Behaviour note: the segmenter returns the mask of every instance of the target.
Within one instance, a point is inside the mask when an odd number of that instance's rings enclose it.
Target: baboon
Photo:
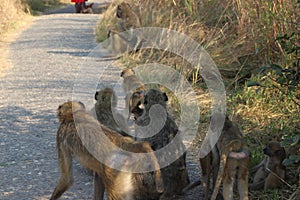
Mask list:
[[[286,157],[286,153],[284,148],[280,146],[280,143],[272,141],[263,150],[264,154],[267,155],[257,166],[253,167],[250,171],[250,173],[255,173],[253,181],[253,183],[249,184],[249,188],[250,190],[254,190],[265,189],[265,190],[279,188],[281,184],[282,183],[280,179],[284,180],[286,175],[286,170],[285,166],[283,166],[282,162]]]
[[[113,116],[113,109],[116,108],[117,104],[117,97],[113,89],[109,88],[105,88],[95,93],[95,100],[97,101],[95,104],[95,111],[97,118],[98,121],[102,124],[113,130],[114,130],[120,133],[124,136],[128,136],[129,131],[128,126],[126,121],[122,115],[116,112],[115,111]]]
[[[120,27],[118,28],[122,31],[139,28],[141,27],[141,24],[139,16],[133,10],[129,4],[125,2],[121,2],[117,7],[116,12],[117,19],[118,17],[120,20],[119,25]]]
[[[137,141],[145,141],[149,142],[154,150],[159,150],[171,143],[172,147],[173,146],[171,151],[166,149],[159,155],[158,160],[165,160],[171,156],[169,155],[176,156],[177,160],[167,166],[162,168],[161,170],[163,178],[165,192],[162,194],[161,199],[170,199],[176,196],[183,195],[183,189],[190,183],[186,166],[186,158],[185,147],[180,136],[180,132],[176,124],[167,111],[166,104],[168,100],[167,94],[155,89],[151,89],[147,91],[143,100],[144,111],[143,115],[138,118],[134,123],[139,127],[136,127],[137,137]],[[160,126],[162,127],[157,130],[148,130],[150,135],[152,131],[156,133],[156,134],[147,138],[139,138],[139,132],[149,125],[153,123],[156,128]],[[158,121],[158,123],[151,121],[152,111],[150,109],[151,107],[155,108],[156,104],[161,105],[158,112],[164,110],[164,113],[159,113],[157,117],[153,117]],[[160,125],[156,125],[160,122],[163,123]],[[184,152],[183,154],[180,152]]]
[[[123,78],[123,88],[126,93],[125,102],[126,100],[126,106],[129,110],[129,118],[131,117],[131,113],[133,115],[134,119],[136,119],[142,114],[143,110],[141,107],[141,102],[144,97],[144,95],[146,88],[144,84],[137,78],[133,70],[134,69],[132,69],[127,68],[122,71],[120,76]]]
[[[203,183],[203,187],[205,188],[204,195],[204,199],[209,199],[210,183],[210,178],[212,173],[213,181],[213,193],[210,200],[222,199],[221,195],[218,194],[221,182],[223,183],[223,198],[226,200],[233,200],[233,193],[234,181],[237,177],[237,183],[239,194],[240,200],[248,200],[248,180],[250,157],[250,152],[245,141],[241,132],[237,126],[230,121],[228,117],[226,117],[223,129],[219,139],[217,143],[209,154],[203,158],[200,158],[200,163],[202,171]]]
[[[134,35],[131,30],[136,29],[141,27],[140,19],[139,17],[131,7],[128,3],[123,2],[117,6],[116,11],[116,17],[119,19],[117,29],[119,30],[109,30],[107,36],[112,39],[112,48],[115,54],[123,53],[130,49],[133,50],[138,51],[140,48],[142,44],[143,40],[137,36],[136,31]]]
[[[57,144],[58,156],[61,173],[59,180],[51,196],[51,200],[57,199],[73,184],[72,155],[76,157],[83,166],[95,172],[94,181],[94,199],[103,199],[104,189],[107,189],[108,200],[114,200],[149,199],[148,196],[158,196],[163,190],[163,182],[158,162],[150,145],[145,142],[136,142],[129,137],[125,137],[100,124],[96,119],[86,111],[84,106],[81,102],[69,101],[59,106],[57,114],[60,124],[57,133]],[[121,169],[132,167],[133,171],[141,166],[132,163],[134,159],[128,153],[114,153],[117,148],[113,145],[109,144],[109,141],[126,151],[137,153],[146,153],[150,155],[151,160],[145,159],[143,163],[147,167],[153,165],[157,169],[153,172],[141,173],[134,173],[124,172],[112,169],[101,162],[88,151],[87,145],[91,146],[95,153],[106,161],[111,163],[115,163],[114,161],[121,161]],[[102,131],[106,137],[101,137]]]

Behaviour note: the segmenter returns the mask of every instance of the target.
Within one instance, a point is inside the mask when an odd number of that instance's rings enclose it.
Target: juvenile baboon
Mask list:
[[[57,144],[58,156],[61,173],[60,178],[51,196],[51,200],[57,199],[73,184],[72,155],[76,157],[83,166],[95,172],[94,183],[94,199],[103,199],[104,189],[107,190],[108,200],[116,200],[147,199],[148,195],[153,196],[158,196],[163,190],[163,182],[159,168],[159,165],[151,147],[147,142],[136,142],[128,137],[124,137],[101,124],[91,115],[85,109],[83,103],[72,101],[74,102],[67,102],[59,106],[57,114],[60,124],[57,134]],[[153,165],[157,171],[144,173],[132,173],[119,171],[111,168],[105,165],[93,156],[86,147],[92,144],[93,153],[97,152],[97,156],[102,156],[103,160],[113,163],[119,160],[121,164],[120,169],[127,168],[131,166],[133,170],[137,169],[141,166],[132,163],[133,157],[126,153],[112,153],[116,151],[115,146],[108,143],[105,139],[109,139],[112,143],[126,151],[137,153],[146,153],[150,155],[151,160],[145,159],[144,166]],[[106,137],[101,137],[102,131]]]
[[[164,149],[158,158],[160,160],[167,160],[171,156],[179,158],[167,166],[162,168],[161,170],[163,178],[165,191],[161,197],[161,199],[170,199],[175,196],[182,195],[182,190],[189,184],[189,180],[188,173],[186,167],[186,158],[185,147],[180,136],[180,132],[176,124],[167,111],[166,105],[168,98],[166,94],[158,90],[151,89],[147,91],[143,100],[144,111],[143,115],[138,118],[135,122],[138,127],[136,128],[137,136],[137,141],[145,141],[149,142],[154,150],[159,150],[163,148],[168,144],[172,143],[172,150]],[[142,133],[144,128],[150,125],[150,124],[154,124],[155,128],[161,126],[160,130],[149,130],[149,135],[153,131],[157,134],[144,138],[139,138],[140,130]],[[154,117],[156,119],[151,119],[152,111],[149,109],[153,106],[154,110],[157,105],[156,104],[160,105],[159,110],[160,111],[164,110],[166,112],[161,113]],[[158,123],[151,121],[152,120],[158,120]],[[160,121],[163,124],[158,125]]]
[[[128,3],[123,2],[117,6],[116,11],[116,16],[119,20],[118,23],[117,30],[109,30],[107,35],[109,39],[111,36],[112,44],[112,48],[114,53],[117,54],[126,52],[127,50],[131,50],[131,51],[135,49],[137,51],[141,46],[143,41],[138,35],[140,34],[137,34],[137,29],[133,34],[132,29],[136,29],[141,27],[140,19],[139,17],[131,7]]]
[[[142,113],[143,111],[141,107],[141,102],[144,97],[145,92],[146,88],[144,84],[137,78],[133,70],[128,68],[127,68],[122,71],[120,76],[123,78],[123,88],[126,93],[125,102],[126,100],[126,106],[129,110],[129,115],[131,115],[132,114],[135,119],[139,117]]]
[[[217,143],[214,147],[212,151],[205,157],[200,159],[200,163],[202,171],[203,183],[203,187],[205,188],[204,195],[204,199],[209,199],[210,181],[211,173],[213,178],[213,193],[210,200],[215,200],[217,197],[221,199],[220,194],[218,194],[221,182],[223,183],[223,198],[226,200],[233,200],[233,195],[234,181],[237,177],[237,183],[239,194],[240,200],[248,200],[248,180],[250,156],[250,152],[239,128],[235,125],[226,117],[223,129],[219,139]]]
[[[113,109],[115,109],[117,105],[117,97],[113,89],[109,88],[105,88],[95,93],[95,100],[97,101],[95,104],[95,110],[97,118],[98,121],[102,124],[113,130],[114,130],[120,133],[124,136],[128,136],[129,131],[127,123],[124,117],[120,114],[116,112],[115,111],[113,115]]]
[[[141,26],[140,18],[139,17],[136,13],[127,2],[121,2],[117,7],[116,11],[116,15],[120,20],[119,25],[119,29],[122,31],[124,31],[132,29],[140,28]]]
[[[280,143],[276,142],[270,142],[263,150],[264,154],[267,155],[257,166],[253,167],[250,171],[250,173],[255,173],[253,181],[253,183],[249,184],[249,189],[251,190],[266,189],[264,190],[279,188],[281,184],[282,183],[280,179],[284,180],[286,175],[286,171],[285,166],[283,166],[282,162],[286,157],[286,153],[284,148],[280,146]]]

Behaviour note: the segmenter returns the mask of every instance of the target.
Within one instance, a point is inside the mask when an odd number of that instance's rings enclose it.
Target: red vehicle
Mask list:
[[[92,3],[88,5],[87,6],[86,1],[89,1],[87,0],[71,0],[71,2],[75,3],[75,12],[78,13],[93,13],[92,9],[93,3]]]

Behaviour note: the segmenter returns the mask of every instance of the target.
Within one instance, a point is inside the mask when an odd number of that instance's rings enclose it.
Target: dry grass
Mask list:
[[[51,8],[59,6],[63,3],[65,4],[70,3],[69,0],[38,0],[34,1],[30,0],[1,0],[0,7],[0,46],[1,50],[0,63],[0,77],[4,75],[5,70],[11,67],[11,65],[7,59],[8,53],[8,47],[11,42],[13,42],[25,27],[30,24],[30,23],[33,18],[29,15],[33,13],[31,7],[33,4],[36,9],[42,9]],[[34,3],[38,1],[38,5]],[[42,10],[37,10],[40,11]]]
[[[0,58],[0,77],[4,75],[4,70],[7,69],[11,66],[9,62],[7,61],[8,51],[8,46],[17,36],[21,29],[21,27],[25,26],[28,22],[30,18],[26,16],[22,9],[21,2],[20,0],[2,0],[0,6],[0,43],[1,53],[2,51]]]

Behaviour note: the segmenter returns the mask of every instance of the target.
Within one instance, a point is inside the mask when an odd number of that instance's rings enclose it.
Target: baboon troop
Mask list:
[[[130,96],[129,110],[135,115],[135,138],[129,137],[121,126],[127,123],[124,118],[118,119],[117,114],[113,114],[113,110],[116,106],[118,100],[112,88],[105,88],[95,93],[95,105],[96,119],[86,110],[83,103],[74,101],[65,102],[57,108],[57,117],[60,123],[57,133],[57,146],[58,158],[61,174],[56,186],[51,196],[51,200],[60,198],[66,190],[70,188],[73,182],[73,174],[72,163],[73,155],[86,168],[94,171],[94,200],[103,200],[105,190],[109,200],[163,200],[180,198],[190,189],[196,186],[201,182],[190,183],[186,166],[186,150],[181,137],[181,133],[167,110],[168,97],[165,92],[155,89],[147,89],[135,76],[132,70],[126,69],[120,74],[124,79],[124,90],[134,92],[143,92],[143,95],[137,98]],[[269,189],[279,188],[282,180],[286,179],[286,170],[282,163],[286,156],[284,148],[277,142],[270,142],[263,150],[266,157],[256,166],[251,169],[249,173],[254,174],[253,182],[248,185],[249,166],[251,157],[250,151],[239,128],[226,116],[223,129],[218,141],[209,154],[199,160],[202,171],[202,183],[204,199],[233,200],[236,184],[240,200],[248,200],[248,190]],[[149,157],[142,154],[142,162],[138,162],[136,158],[132,153],[146,153]],[[136,171],[146,168],[150,170],[142,173]],[[176,158],[172,161],[163,162],[172,156]],[[86,145],[94,144],[91,151]],[[163,149],[169,145],[175,145],[170,149]],[[152,125],[158,129],[153,132]],[[135,113],[135,109],[139,109],[139,113]],[[218,192],[221,187],[223,192]],[[118,148],[124,150],[119,152]]]
[[[164,183],[164,193],[161,197],[161,199],[170,199],[178,195],[182,195],[182,190],[190,183],[186,166],[186,158],[185,147],[181,139],[179,130],[176,124],[167,111],[166,104],[168,98],[165,93],[155,89],[151,89],[147,91],[143,100],[144,114],[136,119],[135,124],[139,126],[143,130],[137,129],[137,136],[139,135],[139,131],[143,131],[145,127],[152,123],[151,112],[151,107],[158,104],[159,105],[165,110],[165,121],[163,126],[159,128],[158,132],[154,135],[150,137],[146,138],[137,138],[138,141],[145,141],[149,142],[154,150],[159,150],[170,144],[172,142],[174,146],[172,149],[172,151],[164,150],[158,158],[158,160],[166,160],[172,153],[172,156],[176,156],[176,160],[165,167],[161,168],[162,176]],[[154,118],[158,119],[161,116],[155,116]],[[184,151],[183,155],[179,154]],[[177,140],[173,140],[176,136]],[[151,132],[153,129],[148,130]]]
[[[73,184],[73,157],[77,158],[81,165],[94,172],[94,187],[93,200],[103,200],[105,190],[108,200],[168,200],[183,197],[189,189],[201,184],[203,188],[203,195],[205,200],[233,200],[236,189],[240,200],[249,200],[248,190],[271,189],[279,188],[286,177],[286,170],[282,163],[286,156],[285,149],[277,142],[271,142],[262,150],[266,157],[256,166],[249,170],[251,154],[241,130],[226,115],[223,129],[217,142],[206,156],[199,159],[202,175],[202,182],[190,183],[186,160],[186,148],[182,139],[185,131],[179,130],[178,126],[167,110],[168,96],[163,92],[157,89],[151,89],[138,79],[133,69],[126,68],[121,71],[120,76],[123,80],[122,85],[125,94],[125,108],[129,115],[124,117],[116,110],[118,99],[114,90],[108,87],[96,92],[94,98],[96,102],[94,106],[96,116],[92,116],[86,109],[83,103],[76,101],[69,101],[60,105],[57,110],[57,116],[59,123],[56,137],[58,160],[60,171],[60,177],[49,200],[59,199]],[[138,50],[145,41],[137,34],[132,34],[134,29],[141,28],[141,21],[138,15],[128,3],[124,2],[117,5],[115,15],[118,19],[118,25],[117,30],[109,30],[108,35],[111,39],[112,52],[119,54],[134,48]],[[134,123],[134,135],[130,134],[129,124]],[[249,172],[254,175],[253,181],[248,185]],[[85,10],[92,13],[91,6]],[[146,172],[140,172],[140,169],[147,169]],[[128,31],[127,35],[121,32]]]
[[[211,196],[211,200],[222,199],[222,195],[219,192],[220,184],[223,183],[223,198],[226,200],[233,200],[234,180],[236,179],[239,195],[240,200],[248,200],[248,179],[250,159],[250,152],[244,140],[241,132],[237,126],[230,121],[228,117],[226,117],[223,129],[221,134],[217,143],[209,154],[205,157],[200,159],[200,163],[202,171],[203,182],[204,192],[204,199],[209,199],[210,185],[210,177],[212,174],[213,182],[213,193]]]
[[[107,190],[108,200],[119,200],[123,199],[127,200],[136,199],[148,199],[153,196],[159,196],[163,191],[163,182],[158,162],[150,145],[145,142],[136,142],[129,137],[125,137],[100,124],[96,119],[86,111],[83,103],[72,101],[74,102],[67,102],[59,106],[57,114],[60,124],[57,133],[57,145],[58,157],[61,173],[59,180],[51,196],[51,200],[57,199],[73,184],[72,156],[74,155],[83,166],[95,172],[94,183],[94,199],[103,199],[104,190]],[[153,165],[156,170],[154,172],[138,173],[134,173],[124,172],[117,169],[113,169],[96,159],[86,147],[85,143],[93,142],[92,148],[106,161],[114,165],[115,161],[121,162],[121,170],[128,168],[133,170],[142,166],[133,164],[133,158],[129,152],[138,153],[146,153],[150,155],[151,160],[144,159],[143,165]],[[101,137],[101,130],[109,140],[117,146],[129,153],[116,152],[116,148],[112,145],[108,144],[104,137]]]
[[[253,167],[250,171],[250,173],[255,173],[253,180],[253,181],[254,182],[249,185],[249,189],[254,190],[265,189],[263,190],[279,188],[280,187],[282,182],[280,179],[285,180],[286,174],[286,170],[285,166],[283,166],[282,162],[286,157],[286,153],[284,148],[280,146],[280,143],[276,142],[270,142],[263,150],[263,152],[266,156],[257,166]]]

